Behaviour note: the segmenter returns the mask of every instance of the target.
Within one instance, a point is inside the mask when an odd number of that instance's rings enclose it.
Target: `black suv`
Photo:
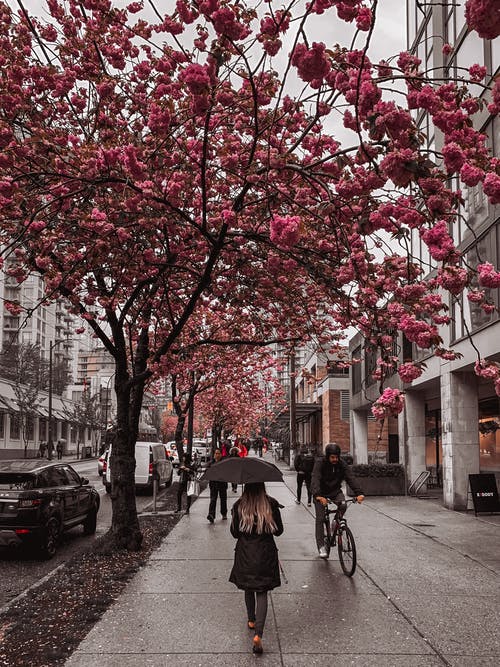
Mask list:
[[[31,460],[0,461],[0,547],[13,547],[25,544],[35,546],[46,559],[54,556],[62,532],[78,524],[83,524],[84,533],[89,535],[95,533],[100,499],[98,492],[68,464]]]

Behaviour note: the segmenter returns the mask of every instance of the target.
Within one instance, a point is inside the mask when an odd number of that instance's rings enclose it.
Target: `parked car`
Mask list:
[[[179,456],[176,443],[175,441],[170,441],[165,444],[167,456],[172,462],[174,468],[179,466]]]
[[[163,483],[167,489],[172,484],[173,470],[173,465],[169,458],[167,458],[165,446],[161,443],[138,441],[135,447],[135,458],[136,462],[135,473],[135,484],[136,490],[145,490],[151,493],[153,492],[153,482],[154,464],[156,464],[159,475],[158,486],[160,487]],[[111,475],[112,445],[110,445],[105,475],[103,473],[103,482],[107,493],[111,493]]]
[[[55,555],[62,532],[79,524],[83,525],[84,533],[88,535],[95,533],[100,500],[97,490],[90,484],[88,479],[81,477],[69,464],[54,462],[39,460],[8,460],[0,461],[0,547],[10,547],[33,546],[38,550],[41,556],[48,559]]]
[[[109,454],[109,450],[108,449],[103,452],[103,453],[98,459],[98,475],[102,477],[102,476],[105,472],[105,470],[107,466],[107,462]]]
[[[210,462],[211,458],[211,445],[204,440],[200,439],[193,439],[193,446],[192,450],[193,454],[193,458],[196,454],[197,461],[202,465],[206,465]]]

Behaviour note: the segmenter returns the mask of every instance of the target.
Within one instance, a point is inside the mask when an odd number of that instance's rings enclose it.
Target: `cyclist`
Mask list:
[[[364,498],[363,492],[358,486],[350,471],[349,466],[340,459],[341,447],[335,443],[331,443],[326,446],[324,457],[316,458],[313,470],[311,484],[311,491],[314,501],[316,518],[315,529],[318,550],[320,558],[327,558],[328,556],[324,543],[324,524],[325,508],[328,504],[328,499],[334,502],[343,513],[347,507],[341,485],[344,480],[347,482],[355,495],[358,502],[362,502]]]

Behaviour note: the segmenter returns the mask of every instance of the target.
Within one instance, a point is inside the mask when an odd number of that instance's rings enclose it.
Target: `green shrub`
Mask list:
[[[351,472],[357,477],[392,477],[397,478],[404,477],[404,467],[400,464],[378,464],[374,463],[372,464],[355,464],[351,466]]]

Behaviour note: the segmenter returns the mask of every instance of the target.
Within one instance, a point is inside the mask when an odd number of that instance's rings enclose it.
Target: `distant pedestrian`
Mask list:
[[[185,492],[186,495],[186,514],[189,514],[191,502],[191,496],[187,495],[187,491],[188,483],[195,478],[196,472],[196,468],[189,453],[185,453],[182,464],[178,469],[178,473],[180,477],[177,495],[177,508],[174,513],[180,512],[182,508],[182,497]]]
[[[256,448],[259,458],[263,456],[263,449],[264,443],[262,437],[259,436],[256,443],[257,447]]]
[[[47,447],[46,443],[43,439],[39,444],[39,457],[44,459],[46,451]]]
[[[48,444],[47,445],[47,456],[49,460],[52,460],[54,451],[54,445],[52,440],[49,440]]]
[[[245,600],[249,629],[255,630],[252,652],[259,654],[263,652],[262,639],[268,607],[268,591],[281,585],[279,567],[278,552],[273,536],[282,535],[283,527],[278,501],[267,495],[264,482],[245,484],[242,496],[237,500],[232,509],[231,533],[237,540],[233,566],[229,580],[245,593]]]
[[[311,449],[304,446],[302,446],[294,461],[294,466],[297,473],[297,494],[296,503],[300,505],[301,499],[301,493],[303,484],[305,483],[307,491],[307,505],[311,507],[311,501],[312,497],[311,490],[311,483],[312,473],[314,466],[315,459]]]
[[[217,498],[220,497],[220,510],[223,520],[227,520],[227,490],[228,486],[227,482],[213,481],[209,481],[210,497],[210,501],[207,519],[210,523],[214,523],[216,515],[216,510]],[[221,450],[216,449],[214,453],[214,457],[209,465],[212,465],[222,460]]]
[[[59,439],[57,442],[56,446],[57,458],[59,460],[61,460],[63,456],[63,444],[61,440]]]
[[[240,455],[240,451],[238,447],[239,446],[233,445],[234,446],[230,448],[229,453],[229,457],[239,457]],[[237,493],[237,484],[233,483],[231,483],[231,485],[233,493]]]
[[[226,439],[222,441],[221,448],[221,457],[224,458],[228,457],[231,446],[231,444],[229,440]]]

